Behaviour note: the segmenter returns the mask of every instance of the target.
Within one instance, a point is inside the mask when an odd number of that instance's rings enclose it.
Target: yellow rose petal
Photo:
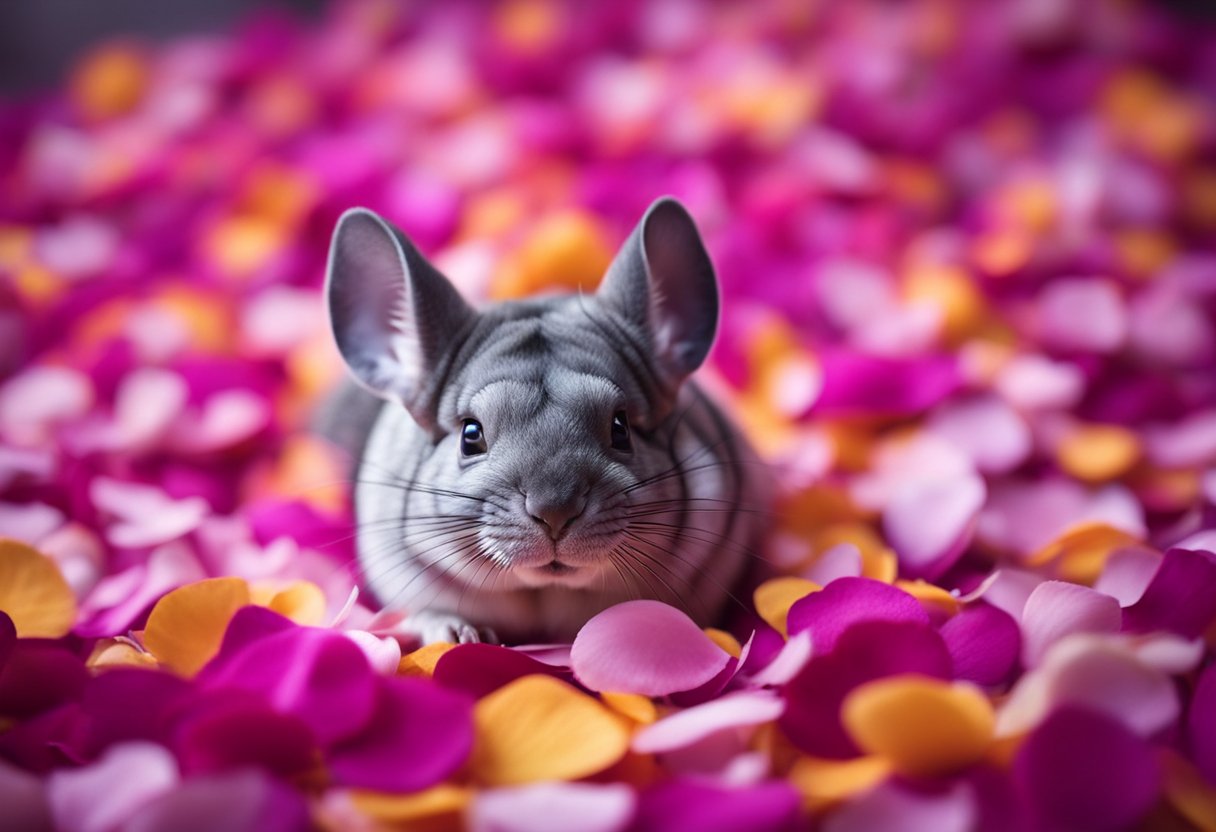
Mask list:
[[[1055,562],[1060,577],[1074,582],[1090,584],[1100,575],[1108,558],[1115,550],[1139,544],[1138,539],[1129,533],[1102,523],[1083,523],[1072,527],[1059,537],[1035,553],[1026,561],[1028,565],[1039,566]]]
[[[75,596],[54,561],[26,544],[10,539],[0,539],[0,609],[12,619],[19,637],[34,637],[57,638],[67,634],[75,622],[77,611]]]
[[[538,223],[518,250],[506,259],[491,285],[490,294],[495,299],[512,298],[550,289],[594,291],[611,261],[613,250],[607,235],[596,218],[575,210],[543,219]]]
[[[925,608],[931,612],[936,608],[947,615],[952,616],[958,612],[959,606],[958,599],[947,590],[926,581],[919,579],[917,580],[901,580],[895,581],[894,585],[916,598]]]
[[[380,821],[384,821],[396,828],[400,825],[411,830],[462,828],[460,821],[463,813],[472,798],[472,789],[448,784],[441,784],[414,794],[403,795],[358,791],[350,793],[350,801],[358,811]]]
[[[574,780],[602,771],[620,760],[628,748],[630,734],[623,721],[594,699],[565,683],[544,675],[533,675],[520,678],[481,699],[476,705],[474,713],[477,737],[468,768],[474,778],[487,785],[511,785],[547,780]]]
[[[793,577],[780,577],[765,582],[755,589],[753,598],[757,612],[763,619],[784,636],[788,636],[787,627],[787,618],[789,610],[794,603],[821,588],[818,584],[805,579]]]
[[[851,692],[842,705],[842,719],[849,733],[863,751],[886,758],[897,772],[910,776],[935,776],[953,772],[980,759],[992,743],[996,719],[988,699],[976,688],[962,684],[953,684],[921,676],[908,675],[878,680],[864,685]]]
[[[1216,832],[1216,787],[1206,781],[1190,761],[1173,751],[1163,749],[1160,756],[1164,777],[1164,789],[1166,800],[1181,815],[1203,832]]]
[[[639,724],[651,724],[657,720],[657,711],[654,702],[649,698],[639,694],[603,692],[601,698],[604,704],[616,712]]]
[[[217,653],[229,622],[238,609],[251,603],[250,587],[242,578],[222,577],[205,580],[179,587],[161,598],[152,609],[143,636],[144,645],[162,664],[185,676],[192,676]]]
[[[445,653],[454,648],[455,644],[444,642],[437,642],[422,647],[402,657],[398,666],[398,675],[431,677],[439,660]]]
[[[1095,483],[1108,481],[1124,475],[1139,461],[1141,454],[1140,440],[1133,431],[1116,425],[1102,424],[1078,426],[1066,435],[1056,449],[1058,463],[1064,471],[1082,481]]]
[[[740,658],[742,647],[736,638],[731,634],[725,631],[714,628],[705,628],[704,632],[713,642],[725,652],[735,658]]]
[[[882,757],[869,756],[846,760],[839,760],[802,757],[797,760],[788,775],[788,780],[803,795],[803,804],[809,811],[819,811],[875,787],[893,773],[891,763]]]
[[[316,584],[305,580],[297,580],[284,588],[270,591],[269,596],[263,599],[258,597],[260,592],[264,593],[266,588],[255,586],[252,590],[254,602],[267,607],[299,624],[306,626],[315,626],[321,624],[325,616],[326,608],[326,600],[323,592]]]
[[[113,639],[106,639],[98,642],[86,663],[88,667],[98,670],[120,667],[157,668],[157,662],[151,654],[141,651],[137,647],[125,640]]]

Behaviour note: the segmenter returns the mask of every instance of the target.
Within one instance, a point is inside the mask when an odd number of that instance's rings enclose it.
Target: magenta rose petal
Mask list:
[[[659,753],[691,745],[719,732],[740,728],[749,728],[779,719],[785,708],[785,702],[774,694],[756,691],[745,691],[728,694],[717,699],[673,714],[641,729],[635,734],[632,743],[633,750],[640,754]]]
[[[829,814],[823,825],[824,832],[870,832],[877,829],[886,832],[966,832],[976,829],[979,811],[975,795],[966,783],[959,782],[940,792],[913,791],[889,781],[864,794]]]
[[[80,658],[59,642],[41,639],[19,639],[12,648],[7,661],[0,670],[0,716],[22,718],[53,709],[59,705],[79,699],[89,679],[89,674]]]
[[[633,789],[624,784],[561,783],[554,782],[484,791],[475,800],[469,814],[469,825],[472,832],[565,832],[574,828],[586,832],[620,832],[628,827],[634,815],[637,800]]]
[[[447,688],[465,693],[478,699],[520,677],[533,674],[544,674],[563,679],[569,679],[569,674],[509,648],[486,644],[465,644],[459,645],[445,653],[437,663],[432,677],[435,682]]]
[[[148,669],[116,668],[91,679],[81,700],[82,711],[88,722],[87,750],[92,755],[115,743],[133,740],[146,740],[166,744],[169,738],[170,720],[173,713],[193,692],[194,687],[189,681],[167,673]]]
[[[961,382],[958,366],[951,356],[936,356],[911,359],[891,358],[841,350],[834,350],[820,357],[823,375],[823,388],[812,409],[818,415],[828,416],[865,414],[912,415],[928,409],[954,392]]]
[[[37,776],[0,760],[0,806],[4,806],[4,819],[9,828],[29,832],[50,832],[54,829],[44,781]]]
[[[1040,827],[1076,830],[1110,830],[1132,827],[1155,804],[1160,790],[1160,773],[1151,745],[1110,717],[1087,709],[1065,707],[1054,712],[1021,744],[1014,761],[1014,773],[1022,791],[1038,818]]]
[[[1149,632],[1155,630],[1167,630],[1189,638],[1199,638],[1216,620],[1216,555],[1206,551],[1174,548],[1167,551],[1159,568],[1141,597],[1137,602],[1124,610],[1123,627],[1134,632]]]
[[[227,832],[293,832],[311,827],[307,804],[297,791],[256,769],[247,769],[220,775],[192,777],[146,806],[124,826],[124,832],[211,832],[218,829]]]
[[[204,680],[210,676],[219,673],[226,663],[231,660],[247,647],[261,639],[297,626],[288,618],[266,607],[251,604],[238,609],[227,626],[219,651],[199,674],[199,678]]]
[[[174,732],[173,745],[185,774],[212,773],[249,766],[254,766],[283,777],[304,774],[319,761],[315,738],[308,726],[299,718],[274,711],[256,695],[238,691],[221,691],[199,701],[188,715],[178,721]]]
[[[843,633],[856,623],[878,621],[902,622],[929,625],[929,617],[919,602],[907,592],[882,582],[866,578],[840,578],[822,589],[795,602],[788,614],[788,631],[792,635],[805,631],[810,632],[814,654],[820,656],[830,653]]]
[[[379,680],[374,714],[363,732],[329,749],[326,759],[336,781],[347,786],[387,791],[415,791],[435,784],[453,773],[467,758],[473,743],[472,700],[462,694],[447,690],[431,682],[415,679],[386,678]]]
[[[634,828],[648,832],[738,832],[783,832],[794,828],[800,799],[797,792],[790,784],[780,782],[764,783],[754,786],[738,788],[724,788],[690,781],[674,780],[654,787],[642,793]]]
[[[910,673],[945,679],[951,678],[952,661],[941,636],[928,625],[880,621],[859,623],[843,634],[833,652],[825,656],[816,656],[782,689],[788,705],[779,722],[781,728],[794,744],[810,755],[832,758],[849,758],[859,752],[841,724],[840,708],[845,696],[856,687],[866,682],[887,676]]]
[[[0,673],[2,673],[5,665],[17,642],[16,628],[10,616],[0,609]]]
[[[292,627],[252,642],[206,676],[205,687],[213,689],[231,688],[259,692],[276,710],[299,717],[311,728],[323,746],[356,734],[368,723],[376,702],[376,678],[362,650],[349,639],[336,632],[312,628]]]
[[[650,696],[658,696],[694,689],[711,681],[726,667],[731,657],[712,642],[688,616],[675,608],[657,601],[639,600],[619,604],[600,613],[586,623],[575,638],[571,652],[571,661],[576,678],[590,690],[635,693]]]
[[[1022,635],[1017,623],[1009,614],[994,606],[980,601],[966,606],[942,625],[939,631],[953,660],[955,678],[986,686],[1000,685],[1009,678],[1019,660]]]
[[[1075,633],[1114,633],[1120,630],[1122,615],[1118,602],[1112,597],[1080,585],[1055,580],[1042,583],[1029,596],[1022,614],[1023,660],[1028,667],[1037,666],[1050,646],[1066,636]]]
[[[1187,739],[1192,758],[1199,769],[1211,784],[1216,785],[1216,664],[1208,666],[1201,674],[1189,707],[1187,723]]]

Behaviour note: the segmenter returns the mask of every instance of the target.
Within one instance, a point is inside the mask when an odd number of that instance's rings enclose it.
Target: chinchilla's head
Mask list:
[[[472,564],[486,563],[496,587],[587,586],[615,581],[613,557],[626,552],[630,522],[649,506],[652,520],[673,509],[686,485],[672,473],[680,464],[673,447],[680,386],[707,356],[717,328],[719,301],[713,268],[691,217],[677,201],[663,198],[652,205],[619,252],[596,293],[525,299],[474,310],[398,229],[369,210],[351,209],[338,222],[330,254],[327,295],[334,334],[342,356],[359,382],[399,409],[401,418],[380,421],[417,434],[413,442],[370,443],[367,454],[375,456],[377,447],[409,447],[411,458],[364,458],[363,476],[385,479],[387,499],[400,501],[400,556],[421,558],[487,582],[486,572]]]

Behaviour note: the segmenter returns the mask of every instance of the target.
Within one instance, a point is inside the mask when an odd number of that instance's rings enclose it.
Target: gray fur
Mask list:
[[[365,441],[359,426],[351,446],[362,447],[354,496],[360,561],[369,587],[385,606],[409,611],[413,629],[425,640],[474,640],[495,631],[509,639],[569,639],[591,615],[625,599],[651,596],[683,608],[702,625],[714,621],[746,566],[747,549],[756,541],[768,486],[749,448],[720,412],[688,378],[708,354],[717,325],[718,299],[713,269],[691,218],[679,203],[666,198],[654,204],[625,243],[596,294],[549,297],[501,303],[475,313],[399,231],[371,212],[356,208],[339,220],[331,253],[327,292],[336,341],[357,380],[383,400]],[[489,443],[487,454],[462,459],[459,433],[466,418],[479,419]],[[611,448],[611,421],[620,409],[629,415],[632,452]],[[367,409],[351,405],[351,421]]]

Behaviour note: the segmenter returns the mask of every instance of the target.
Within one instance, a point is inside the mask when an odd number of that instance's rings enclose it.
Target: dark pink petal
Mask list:
[[[407,678],[381,678],[378,685],[375,711],[370,722],[362,733],[331,748],[327,755],[327,763],[336,781],[345,786],[387,791],[416,791],[440,782],[461,766],[471,750],[473,741],[472,700],[462,694],[447,690],[429,681]]]
[[[1189,638],[1199,638],[1216,620],[1216,555],[1206,551],[1175,548],[1167,551],[1160,567],[1142,596],[1136,603],[1124,610],[1123,627],[1134,632],[1147,632],[1155,630],[1167,630]]]
[[[53,826],[44,782],[35,775],[0,760],[0,806],[4,807],[4,821],[8,828],[25,832],[52,832]]]
[[[12,648],[8,659],[0,671],[0,717],[25,718],[54,708],[64,703],[78,700],[89,678],[89,674],[80,658],[60,642],[40,639],[18,639]]]
[[[292,627],[251,642],[214,672],[208,672],[203,684],[210,689],[230,688],[258,692],[278,711],[298,717],[312,729],[321,744],[325,746],[358,733],[370,721],[376,700],[376,677],[361,649],[339,633],[315,628]]]
[[[1211,664],[1202,672],[1191,701],[1187,723],[1187,733],[1191,757],[1208,781],[1216,787],[1216,664]]]
[[[10,616],[0,609],[0,672],[1,674],[17,642],[16,628]]]
[[[582,832],[619,832],[628,826],[634,814],[637,800],[634,791],[627,784],[603,784],[554,782],[483,791],[474,802],[469,815],[469,825],[472,832],[565,832],[576,829]]]
[[[87,725],[77,702],[70,702],[53,709],[44,711],[26,720],[16,722],[12,727],[0,732],[0,758],[6,759],[29,771],[44,772],[67,765],[83,763],[85,759],[79,748],[81,737]]]
[[[819,415],[911,415],[921,412],[938,403],[957,389],[961,382],[959,370],[953,357],[943,356],[903,359],[890,358],[837,350],[820,356],[823,375],[823,388],[811,411]]]
[[[795,828],[800,800],[797,791],[787,783],[775,782],[735,789],[717,787],[692,781],[675,780],[653,787],[642,793],[633,829],[641,832],[786,832]]]
[[[86,748],[91,757],[114,743],[132,740],[145,740],[168,744],[170,720],[174,712],[192,693],[193,685],[188,681],[168,673],[148,669],[116,668],[103,673],[90,681],[81,700],[82,711],[88,722]]]
[[[124,832],[212,832],[219,829],[228,832],[294,832],[312,827],[304,798],[299,792],[257,770],[244,770],[221,775],[192,778],[146,806],[123,827]]]
[[[444,654],[436,664],[433,676],[434,681],[447,688],[465,693],[475,698],[479,698],[520,677],[533,674],[546,674],[569,681],[569,674],[509,648],[486,644],[464,644],[456,647]]]
[[[1160,774],[1153,750],[1149,743],[1109,716],[1082,708],[1064,707],[1055,711],[1024,742],[1015,756],[1014,772],[1022,792],[1038,819],[1039,828],[1078,830],[1114,830],[1132,827],[1153,807],[1160,790]]]
[[[997,686],[1008,680],[1020,656],[1022,635],[1017,623],[1009,614],[994,606],[980,601],[963,607],[957,614],[945,622],[939,630],[953,661],[955,678],[986,686]]]
[[[857,686],[875,679],[906,673],[916,673],[942,679],[951,678],[952,661],[941,636],[928,625],[905,622],[871,621],[857,624],[842,635],[832,653],[815,656],[783,690],[788,708],[779,723],[786,736],[801,749],[812,756],[843,758],[854,756],[859,753],[841,724],[839,711],[845,696]]]
[[[883,582],[865,578],[852,578],[844,577],[797,601],[791,608],[788,615],[788,630],[791,635],[806,631],[811,633],[813,655],[820,656],[831,653],[842,634],[856,623],[878,621],[902,622],[929,625],[929,617],[919,602],[910,594]]]
[[[1119,631],[1122,615],[1118,602],[1112,597],[1077,584],[1053,580],[1039,584],[1028,598],[1022,613],[1023,660],[1029,668],[1039,664],[1050,647],[1064,637],[1076,633],[1114,633]]]
[[[227,626],[219,651],[200,672],[197,678],[202,682],[226,672],[229,664],[237,659],[244,650],[261,639],[283,631],[294,629],[298,626],[286,617],[265,607],[256,605],[248,605],[237,610]]]
[[[870,832],[877,829],[886,832],[968,832],[977,828],[978,808],[974,793],[965,783],[959,782],[940,792],[914,791],[889,781],[852,800],[831,813],[824,821],[823,832]]]
[[[571,661],[576,678],[591,690],[634,693],[656,696],[694,689],[711,681],[726,667],[731,657],[713,643],[689,617],[675,608],[657,601],[641,600],[622,603],[600,613],[586,623],[575,638],[571,652]]]
[[[201,699],[188,715],[178,721],[173,739],[173,745],[185,774],[211,773],[251,766],[285,777],[304,774],[320,760],[312,730],[299,718],[277,712],[254,694],[238,691],[214,691],[208,697]]]

